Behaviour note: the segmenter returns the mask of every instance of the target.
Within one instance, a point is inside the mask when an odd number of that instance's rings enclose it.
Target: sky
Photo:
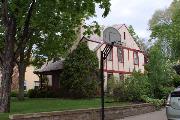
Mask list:
[[[95,20],[101,25],[110,26],[116,24],[121,24],[132,25],[139,37],[147,39],[149,38],[150,32],[148,29],[148,23],[151,18],[153,14],[156,10],[168,8],[171,3],[174,0],[111,0],[111,10],[108,16],[105,18],[102,17],[103,10],[97,7],[96,10],[97,16],[96,18],[92,18],[87,22],[91,22]]]

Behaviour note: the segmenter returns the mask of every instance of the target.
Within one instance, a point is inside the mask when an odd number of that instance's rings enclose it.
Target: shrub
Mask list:
[[[169,94],[174,90],[174,87],[169,87],[163,86],[165,87],[161,86],[160,89],[160,96],[161,94],[160,98],[165,99],[166,99]]]
[[[173,85],[176,89],[179,85],[180,87],[180,76],[179,75],[175,75],[174,74],[173,79],[172,83],[173,81]]]
[[[123,101],[127,100],[129,101],[136,102],[140,102],[142,101],[141,96],[144,95],[149,95],[150,93],[150,83],[149,85],[147,75],[144,75],[140,73],[140,71],[138,72],[134,72],[131,77],[127,78],[124,83],[119,83],[118,87],[115,88],[113,92],[114,97],[116,100]]]
[[[17,97],[18,93],[17,91],[12,91],[11,93],[11,97]]]
[[[98,87],[98,71],[97,73],[98,65],[98,60],[95,52],[93,52],[90,50],[85,42],[81,42],[77,48],[77,49],[72,52],[66,59],[64,63],[64,69],[60,80],[61,90],[63,97],[80,98],[93,97],[96,95]]]
[[[117,89],[117,87],[119,83],[118,84],[118,79],[115,77],[111,77],[111,78],[107,80],[107,95],[109,96],[113,96],[113,92],[116,87]]]
[[[11,97],[18,97],[18,91],[17,90],[13,90],[12,92],[11,90]],[[27,91],[24,91],[24,97],[27,97]]]
[[[38,93],[37,89],[30,89],[29,91],[28,89],[27,96],[30,98],[37,98],[37,91]]]
[[[116,86],[117,87],[113,89],[113,97],[115,101],[121,101],[121,102],[129,100],[128,99],[127,92],[127,88],[125,84],[124,83],[120,83]]]
[[[28,90],[27,95],[29,98],[53,98],[60,97],[60,93],[59,90],[55,90],[51,87],[45,87],[47,88],[39,89],[32,89]]]
[[[141,98],[144,102],[149,103],[150,103],[156,106],[156,110],[157,109],[163,108],[161,107],[165,104],[165,100],[163,99],[155,99],[151,98],[146,95],[142,95],[144,96],[141,96]]]

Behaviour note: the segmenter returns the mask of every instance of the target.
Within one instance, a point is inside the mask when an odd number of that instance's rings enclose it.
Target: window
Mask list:
[[[112,49],[108,55],[107,59],[108,61],[112,61],[112,56],[113,58],[112,53]]]
[[[124,80],[124,74],[119,74],[119,79],[120,81]]]
[[[24,90],[28,89],[27,88],[26,85],[26,81],[24,81]]]
[[[37,89],[38,89],[40,84],[39,81],[34,81],[35,85],[34,88]]]
[[[123,61],[124,63],[124,59],[123,56],[124,58],[123,53],[123,49],[121,48],[117,48],[117,51],[118,61],[122,63]]]
[[[171,97],[180,97],[180,91],[176,91],[172,93],[171,92]]]
[[[124,31],[124,40],[126,40],[126,33]]]
[[[134,64],[137,65],[139,64],[139,61],[138,52],[134,52]]]

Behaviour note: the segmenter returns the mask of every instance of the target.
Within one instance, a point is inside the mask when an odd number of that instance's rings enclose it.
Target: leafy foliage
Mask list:
[[[168,9],[156,11],[153,16],[149,23],[150,29],[152,31],[151,38],[159,41],[163,41],[165,44],[165,48],[169,51],[171,51],[167,53],[170,54],[171,59],[176,60],[178,60],[180,55],[179,53],[180,49],[179,45],[180,43],[180,35],[179,31],[180,27],[180,14],[179,10],[180,1],[176,0],[174,0],[171,5]]]
[[[120,81],[118,80],[119,79],[113,76],[111,78],[107,80],[107,95],[110,96],[114,96],[112,95],[115,88],[117,88],[118,85]]]
[[[134,72],[131,77],[127,78],[124,82],[121,83],[121,81],[118,86],[114,89],[113,94],[114,94],[114,98],[119,101],[128,101],[126,100],[130,101],[135,102],[140,102],[142,101],[141,96],[145,95],[149,95],[150,93],[150,85],[148,81],[148,77],[147,76],[142,74],[142,73],[134,71]]]
[[[59,94],[60,90],[55,90],[51,87],[45,87],[47,88],[39,89],[41,88],[36,89],[32,89],[28,90],[27,95],[29,98],[55,98],[60,97],[60,92]]]
[[[162,47],[158,44],[157,43],[152,47],[151,48],[149,54],[149,63],[147,64],[148,78],[151,85],[151,97],[158,98],[163,99],[161,98],[166,98],[167,95],[171,92],[173,88],[173,84],[172,82],[174,77],[176,73],[175,72],[172,68],[172,64],[170,62],[165,56],[162,49],[161,49]]]
[[[95,96],[98,88],[98,78],[97,74],[98,64],[98,60],[96,55],[94,52],[90,51],[88,47],[86,42],[81,42],[77,48],[77,49],[72,52],[66,59],[64,63],[64,70],[60,79],[61,92],[63,92],[65,97],[79,98],[86,97],[91,97]]]
[[[150,103],[156,106],[156,110],[157,109],[163,108],[161,107],[165,104],[165,100],[163,99],[156,99],[146,96],[148,95],[144,95],[142,96],[141,97],[141,98],[144,102],[149,103]]]

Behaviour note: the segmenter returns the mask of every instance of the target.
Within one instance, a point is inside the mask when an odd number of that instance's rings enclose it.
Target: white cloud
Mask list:
[[[102,17],[103,10],[102,10],[97,7],[96,10],[97,14],[97,18],[94,18],[89,21],[96,20],[101,24],[106,25],[106,26],[116,24],[120,24],[124,23],[128,25],[133,25],[134,28],[140,37],[147,38],[149,37],[149,32],[147,31],[148,27],[148,22],[151,18],[154,12],[159,9],[163,9],[168,7],[171,3],[174,0],[111,0],[111,10],[109,14],[106,18],[102,18],[101,15]]]

